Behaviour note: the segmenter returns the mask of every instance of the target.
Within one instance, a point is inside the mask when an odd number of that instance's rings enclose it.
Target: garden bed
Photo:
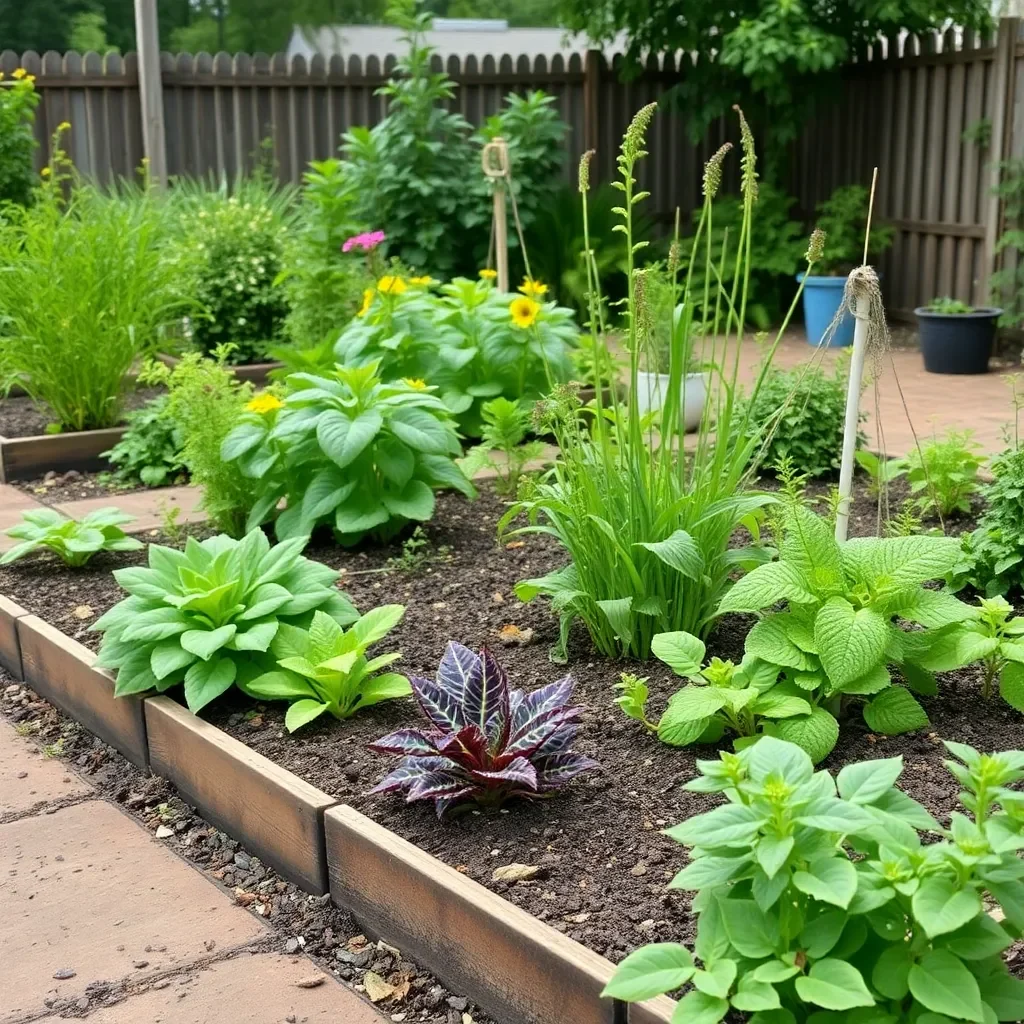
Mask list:
[[[576,749],[597,759],[604,770],[584,777],[549,802],[510,805],[496,813],[472,812],[439,824],[430,805],[406,806],[395,796],[369,797],[365,794],[391,766],[392,759],[366,751],[366,743],[416,719],[411,701],[384,702],[345,722],[315,723],[292,737],[283,730],[284,703],[258,704],[232,695],[211,707],[205,717],[231,735],[334,798],[348,804],[613,962],[645,941],[692,938],[688,895],[665,887],[684,860],[682,849],[659,831],[706,808],[709,798],[680,789],[695,774],[694,759],[713,755],[711,748],[682,750],[664,746],[614,707],[612,685],[623,667],[594,656],[583,631],[571,636],[569,669],[578,683],[575,700],[584,715]],[[436,516],[425,530],[432,543],[427,562],[412,571],[376,572],[401,555],[401,547],[354,553],[313,544],[306,555],[346,571],[341,584],[361,609],[392,601],[407,605],[406,619],[391,635],[405,673],[433,675],[447,639],[491,646],[509,671],[513,685],[531,688],[566,672],[548,661],[548,649],[557,637],[557,623],[543,604],[521,605],[511,591],[516,580],[541,574],[564,560],[560,550],[546,537],[527,537],[504,546],[494,543],[494,526],[503,504],[488,491],[473,505],[452,494],[440,496]],[[933,723],[930,730],[899,737],[872,737],[858,718],[845,723],[839,745],[824,766],[833,769],[860,758],[905,755],[904,788],[942,818],[955,807],[957,787],[940,765],[945,755],[938,736],[990,749],[1020,747],[1021,717],[999,699],[987,706],[980,702],[978,669],[968,668],[942,677],[940,699],[922,699]],[[34,559],[0,570],[0,591],[93,649],[99,638],[86,627],[122,596],[109,570],[145,560],[141,553],[99,556],[84,570],[67,571],[47,559]],[[709,654],[739,659],[746,625],[734,616],[708,640]],[[647,663],[654,712],[680,684],[664,665]],[[511,884],[492,881],[493,869],[513,862],[539,867],[536,879]],[[874,533],[875,502],[861,494],[851,520],[851,535]]]
[[[109,497],[112,504],[116,504],[118,496],[151,489],[139,484],[122,484],[117,482],[110,471],[84,472],[72,469],[60,474],[52,470],[31,479],[13,481],[14,486],[46,504],[58,505],[85,499]]]

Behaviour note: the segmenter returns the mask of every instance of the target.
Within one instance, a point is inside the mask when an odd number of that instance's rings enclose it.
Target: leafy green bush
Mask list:
[[[374,609],[356,620],[347,631],[326,613],[317,610],[308,630],[281,623],[271,646],[271,652],[278,661],[278,667],[259,676],[246,685],[246,691],[259,698],[292,700],[284,719],[290,733],[314,720],[326,711],[339,720],[350,717],[362,708],[390,699],[411,695],[412,691],[407,677],[393,672],[374,675],[382,668],[401,657],[400,651],[386,654],[367,660],[367,648],[384,638],[403,616],[405,609],[402,605],[386,605]]]
[[[0,556],[0,565],[8,564],[42,548],[52,551],[69,567],[82,567],[99,551],[129,551],[141,549],[143,545],[137,540],[126,535],[120,527],[134,521],[135,517],[111,507],[99,509],[89,513],[80,520],[73,520],[52,509],[44,508],[27,510],[22,515],[23,522],[4,531],[6,535],[23,541]]]
[[[825,233],[826,238],[823,258],[819,269],[819,273],[844,275],[863,262],[865,232],[867,225],[869,198],[868,188],[858,185],[847,185],[835,189],[829,198],[817,206],[816,226]],[[892,245],[895,229],[890,225],[884,224],[875,216],[869,233],[868,260],[875,260]]]
[[[761,565],[735,583],[719,604],[718,612],[760,612],[763,616],[746,637],[745,652],[779,669],[783,680],[770,691],[776,695],[797,696],[813,704],[812,713],[773,724],[773,734],[802,746],[817,763],[831,751],[840,733],[836,717],[848,704],[864,702],[863,717],[871,731],[892,735],[926,727],[928,716],[910,691],[930,695],[938,693],[933,671],[945,671],[963,665],[958,649],[963,623],[973,618],[976,611],[947,592],[926,589],[926,582],[943,579],[958,560],[958,540],[931,536],[851,539],[841,544],[835,541],[831,524],[803,506],[791,502],[784,509],[778,561]],[[894,684],[889,666],[897,667],[907,688]],[[902,620],[923,627],[909,632],[899,627]],[[769,611],[781,601],[785,610]]]
[[[1024,643],[1020,639],[1024,634],[1024,617],[1013,615],[1013,607],[1002,597],[980,599],[977,617],[966,623],[958,649],[959,658],[966,663],[980,661],[983,669],[983,695],[987,700],[991,695],[993,684],[998,680],[1000,693],[1009,704],[1019,711],[1024,711]]]
[[[480,444],[471,448],[458,464],[470,480],[485,467],[496,472],[495,489],[499,494],[515,494],[527,463],[542,457],[544,446],[543,441],[526,439],[531,426],[532,411],[523,401],[513,401],[499,397],[484,403],[481,410],[483,422]],[[495,452],[501,453],[502,459],[494,459]]]
[[[975,311],[973,307],[961,301],[947,296],[933,299],[927,304],[926,309],[930,312],[945,315],[962,315],[971,313]]]
[[[316,610],[343,626],[358,620],[358,614],[348,598],[333,586],[340,573],[300,556],[303,542],[295,539],[272,547],[263,532],[257,528],[238,541],[221,534],[200,542],[190,537],[183,551],[150,544],[147,566],[115,570],[115,578],[129,596],[114,606],[89,628],[104,633],[97,664],[116,671],[115,696],[167,690],[183,682],[188,709],[197,712],[236,683],[244,691],[247,683],[275,667],[275,658],[268,652],[281,626],[308,627]]]
[[[0,204],[7,202],[27,205],[31,202],[35,177],[33,165],[33,153],[37,144],[33,133],[34,112],[40,98],[34,87],[34,76],[26,74],[20,67],[12,74],[13,84],[0,85]]]
[[[220,447],[225,470],[245,480],[257,493],[246,522],[249,530],[274,517],[283,498],[287,506],[274,520],[278,539],[308,538],[318,525],[331,525],[340,544],[354,544],[368,534],[387,540],[412,521],[428,521],[434,513],[434,489],[454,488],[471,497],[476,491],[452,459],[462,451],[454,424],[444,403],[422,381],[381,382],[374,362],[365,367],[337,367],[329,377],[298,374],[288,378],[283,402],[270,393],[258,396]]]
[[[978,480],[978,472],[985,462],[985,458],[979,454],[981,446],[971,440],[971,431],[950,431],[941,439],[935,438],[919,447],[912,449],[905,462],[911,492],[919,496],[918,501],[922,514],[937,513],[942,517],[951,516],[954,512],[971,513],[971,498],[982,490]]]
[[[716,1024],[732,1010],[749,1016],[750,1024],[938,1024],[945,1021],[1016,1021],[1024,1018],[1024,982],[1011,976],[1001,956],[1024,928],[1024,883],[1017,851],[1024,843],[1024,811],[1020,794],[1008,787],[1024,777],[1024,752],[983,755],[958,742],[944,744],[955,759],[945,763],[962,788],[949,830],[942,827],[923,806],[894,786],[904,765],[901,757],[850,764],[834,779],[827,771],[815,772],[808,756],[794,745],[766,737],[737,755],[722,752],[718,761],[698,761],[699,776],[683,787],[698,793],[723,793],[727,802],[668,830],[669,836],[689,848],[690,863],[673,879],[672,888],[696,890],[697,936],[693,952],[676,942],[648,945],[627,956],[602,994],[635,1003],[687,985],[675,1017],[680,1021]],[[986,912],[986,898],[1001,907],[1006,920],[998,921]]]
[[[118,482],[129,484],[139,482],[149,487],[160,487],[172,481],[181,471],[180,455],[183,445],[182,431],[177,421],[171,414],[169,396],[161,395],[126,416],[127,427],[120,441],[108,451],[101,454],[116,467],[114,476]]]

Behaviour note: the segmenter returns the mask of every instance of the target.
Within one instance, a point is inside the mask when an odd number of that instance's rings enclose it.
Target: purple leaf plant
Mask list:
[[[402,728],[371,744],[371,750],[403,756],[402,762],[373,789],[373,793],[404,791],[407,802],[432,799],[439,818],[455,804],[473,801],[481,805],[496,806],[513,797],[538,798],[550,795],[579,773],[598,767],[596,760],[570,751],[578,729],[579,709],[568,706],[575,684],[569,676],[529,693],[509,688],[507,675],[486,647],[477,654],[460,644],[449,641],[435,680],[411,678],[413,693],[430,725],[426,729]]]

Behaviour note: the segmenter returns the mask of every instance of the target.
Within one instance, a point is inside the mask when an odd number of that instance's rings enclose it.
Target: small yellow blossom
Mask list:
[[[423,379],[417,378],[403,378],[403,381],[410,387],[416,390],[423,390],[427,388],[427,384]]]
[[[267,392],[263,392],[255,397],[246,404],[246,410],[259,414],[265,414],[283,407],[283,402],[273,394]]]
[[[28,74],[24,68],[18,68],[12,73],[12,77],[17,80],[23,79]]]
[[[36,79],[35,75],[30,74],[25,76],[25,80],[29,83],[34,83]]]
[[[412,277],[408,281],[409,285],[428,287],[438,282],[429,275],[422,275],[424,276]]]
[[[548,291],[548,286],[538,281],[532,279],[528,277],[524,277],[523,283],[519,286],[518,290],[523,294],[531,298],[542,298]]]
[[[363,299],[361,307],[357,315],[360,317],[364,317],[369,310],[372,303],[375,292],[375,289],[371,288],[366,288],[363,293]]]
[[[51,168],[48,166],[46,166],[41,169],[40,173],[42,177],[49,177],[51,173]]]
[[[407,288],[406,283],[402,277],[393,275],[386,275],[377,282],[377,289],[384,294],[392,294],[397,295],[403,293]]]
[[[497,271],[490,268],[486,268],[479,270],[479,276],[486,281],[494,281],[497,276]]]
[[[540,308],[539,304],[529,297],[523,296],[515,299],[510,303],[509,308],[511,317],[516,326],[524,329],[533,325],[536,320]]]
[[[61,131],[61,132],[70,130],[71,126],[70,122],[65,120],[60,123],[57,127],[57,131]]]

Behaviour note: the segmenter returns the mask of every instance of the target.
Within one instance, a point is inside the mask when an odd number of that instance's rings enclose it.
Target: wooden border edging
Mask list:
[[[0,437],[0,482],[29,479],[52,470],[59,473],[71,470],[86,471],[109,469],[111,465],[99,455],[111,448],[121,440],[126,428],[122,426],[74,433],[44,435],[16,438]]]
[[[327,861],[324,843],[323,812],[337,801],[170,699],[161,696],[144,700],[151,769],[174,783],[188,802],[198,807],[203,816],[250,848],[260,859],[309,892],[321,895],[328,891]]]
[[[24,680],[20,644],[17,632],[17,620],[27,615],[27,611],[10,599],[0,594],[0,665],[15,679],[20,682]]]
[[[118,749],[130,762],[148,768],[148,747],[142,699],[133,697],[115,698],[113,678],[103,670],[94,667],[95,655],[86,648],[37,616],[29,614],[16,619],[24,682],[39,694],[64,711],[106,742]]]

